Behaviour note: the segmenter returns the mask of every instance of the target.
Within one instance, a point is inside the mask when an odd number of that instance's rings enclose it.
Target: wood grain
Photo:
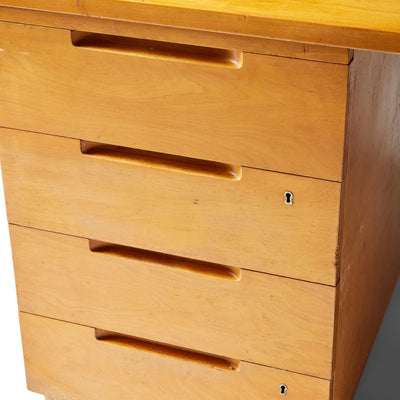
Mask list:
[[[337,283],[336,252],[338,237],[339,203],[341,184],[247,168],[243,168],[240,179],[225,179],[166,168],[140,164],[110,155],[98,156],[81,154],[79,140],[7,129],[2,129],[0,135],[1,159],[9,222],[103,241],[243,268],[333,285]],[[288,190],[294,194],[294,205],[286,205],[284,194]]]
[[[0,52],[0,81],[2,85],[0,116],[2,126],[55,134],[149,150],[205,159],[339,181],[342,179],[342,171],[348,66],[244,53],[242,68],[235,69],[195,62],[184,57],[178,60],[171,53],[171,60],[153,58],[149,51],[146,57],[123,53],[98,51],[72,46],[70,31],[5,23],[0,23],[1,46],[4,51]]]
[[[205,1],[195,0],[145,0],[137,1],[95,0],[52,2],[45,0],[2,0],[2,5],[14,6],[81,15],[145,22],[160,25],[179,26],[188,28],[258,36],[344,47],[396,52],[400,52],[400,3],[396,0],[383,0],[378,2],[374,0],[320,0],[308,1],[300,0],[295,2],[287,0],[262,1],[246,0],[209,0]]]
[[[0,5],[0,20],[21,23],[73,30],[93,32],[172,42],[229,49],[238,49],[242,51],[262,54],[271,55],[343,64],[349,64],[352,58],[352,51],[344,48],[331,47],[257,37],[252,37],[241,35],[172,27],[136,22],[66,14],[58,14],[51,12],[5,7]]]
[[[339,284],[339,294],[333,391],[333,400],[351,400],[354,393],[390,298],[400,274],[400,207],[400,56],[356,51],[351,67],[350,96],[348,115],[348,153],[342,222],[343,226],[343,235],[341,257],[341,278]]]
[[[240,400],[244,398],[260,399],[265,398],[280,398],[280,385],[285,384],[288,388],[288,395],[299,400],[327,400],[329,395],[329,381],[244,362],[240,362],[240,370],[229,371],[160,355],[96,340],[94,329],[28,314],[20,312],[20,319],[28,386],[30,390],[50,396],[51,398],[96,400],[100,398],[109,399],[133,400],[152,399],[168,400],[172,399],[205,400]]]
[[[22,311],[95,327],[115,332],[231,358],[244,360],[319,377],[330,378],[334,315],[335,288],[243,270],[237,279],[206,274],[164,265],[162,256],[149,261],[127,255],[110,252],[90,252],[87,239],[68,236],[10,225],[11,240],[13,249],[19,306]]]

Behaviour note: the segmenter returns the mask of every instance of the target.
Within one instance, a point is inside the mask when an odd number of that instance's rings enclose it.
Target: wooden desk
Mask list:
[[[17,287],[28,388],[53,400],[202,399],[276,399],[351,400],[400,271],[399,243],[400,231],[400,55],[400,6],[396,1],[351,3],[343,1],[314,2],[174,1],[13,1],[0,3],[0,97],[0,151]]]

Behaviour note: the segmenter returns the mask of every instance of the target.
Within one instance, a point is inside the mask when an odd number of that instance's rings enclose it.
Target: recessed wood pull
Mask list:
[[[147,250],[140,249],[93,240],[89,240],[89,247],[92,252],[107,254],[118,257],[122,257],[155,264],[184,270],[200,274],[208,275],[220,278],[239,281],[241,278],[241,269],[233,267],[176,256]]]
[[[146,39],[134,38],[104,34],[75,31],[71,31],[71,41],[74,46],[100,51],[129,54],[140,57],[153,58],[182,62],[206,64],[238,69],[242,66],[243,60],[243,56],[242,51],[213,48],[183,44],[158,41]]]
[[[241,166],[234,165],[217,162],[155,152],[99,143],[81,140],[81,153],[96,157],[115,161],[141,165],[151,167],[167,169],[190,174],[203,175],[219,178],[233,180],[240,180],[242,176],[242,170]]]
[[[116,345],[123,346],[145,352],[149,352],[158,354],[162,356],[175,358],[190,362],[205,364],[211,367],[233,371],[239,371],[240,367],[240,361],[236,360],[190,350],[183,348],[168,345],[143,339],[129,336],[109,331],[99,329],[95,329],[95,336],[98,341],[101,341]]]

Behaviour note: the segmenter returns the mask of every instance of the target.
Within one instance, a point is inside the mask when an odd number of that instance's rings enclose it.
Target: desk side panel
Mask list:
[[[348,152],[343,209],[343,235],[341,247],[341,264],[336,331],[336,347],[333,390],[333,400],[351,400],[356,388],[386,309],[400,273],[400,120],[400,55],[356,51],[350,69],[348,118],[347,122]]]

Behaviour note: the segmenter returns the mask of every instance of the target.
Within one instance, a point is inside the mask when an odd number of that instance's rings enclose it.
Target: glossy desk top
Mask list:
[[[343,47],[395,52],[400,52],[400,0],[394,0],[142,0],[138,1],[126,0],[62,0],[58,1],[40,0],[0,0],[0,6],[20,7],[64,13],[151,23],[156,24],[258,36]]]

